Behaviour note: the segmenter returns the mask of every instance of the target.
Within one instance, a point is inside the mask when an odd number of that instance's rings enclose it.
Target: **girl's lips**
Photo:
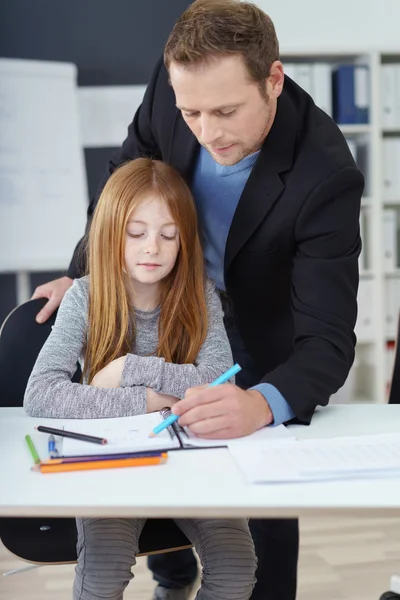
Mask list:
[[[160,264],[150,263],[141,263],[138,265],[147,268],[156,268],[161,266]]]

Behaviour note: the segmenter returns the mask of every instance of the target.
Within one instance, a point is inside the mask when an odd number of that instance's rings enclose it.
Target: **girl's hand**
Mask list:
[[[165,407],[170,407],[174,405],[178,400],[176,397],[156,392],[150,388],[146,388],[147,404],[147,412],[149,413],[158,411]]]
[[[116,388],[120,387],[121,380],[126,358],[126,356],[122,356],[114,360],[96,374],[91,383],[92,386],[104,388]]]

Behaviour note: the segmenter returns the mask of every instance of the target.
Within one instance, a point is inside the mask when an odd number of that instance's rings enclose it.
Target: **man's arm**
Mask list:
[[[289,360],[264,377],[260,385],[245,391],[229,384],[207,389],[193,388],[187,391],[184,399],[173,405],[172,412],[180,416],[179,423],[190,428],[195,434],[208,438],[231,438],[246,435],[273,422],[274,416],[268,401],[268,394],[261,393],[262,384],[269,384],[288,402],[296,417],[304,423],[309,423],[316,406],[327,404],[330,396],[343,385],[353,361],[355,342],[354,328],[357,314],[358,262],[361,246],[359,231],[359,214],[364,182],[361,173],[354,168],[346,168],[321,184],[307,199],[298,217],[295,234],[297,243],[296,253],[293,259],[292,286],[292,297],[294,328],[294,351]]]
[[[361,249],[359,226],[360,205],[364,182],[361,173],[354,168],[349,167],[337,173],[319,185],[305,202],[296,222],[296,254],[293,260],[292,283],[292,298],[294,329],[294,351],[289,360],[264,377],[262,381],[274,385],[289,403],[298,419],[308,424],[317,405],[326,405],[331,395],[343,385],[353,362],[356,340],[354,330],[357,314],[357,295],[359,278],[358,260]]]

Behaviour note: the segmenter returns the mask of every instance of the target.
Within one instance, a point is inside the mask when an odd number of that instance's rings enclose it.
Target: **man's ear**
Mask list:
[[[267,87],[267,93],[270,98],[278,98],[282,92],[283,87],[284,83],[284,75],[283,64],[279,61],[274,61],[270,68],[270,72],[269,76],[266,81]]]

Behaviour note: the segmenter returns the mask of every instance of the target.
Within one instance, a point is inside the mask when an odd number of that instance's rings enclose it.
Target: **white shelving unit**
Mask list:
[[[367,317],[371,319],[370,334],[359,339],[356,349],[356,360],[345,385],[331,401],[366,401],[380,403],[387,402],[387,386],[391,372],[387,344],[394,341],[397,323],[393,323],[389,334],[387,327],[387,280],[397,279],[400,287],[400,264],[385,271],[383,251],[383,219],[386,209],[396,209],[400,211],[400,195],[396,200],[386,201],[384,196],[383,141],[388,136],[400,135],[400,121],[398,127],[382,127],[382,65],[389,63],[400,63],[400,46],[398,49],[376,50],[359,48],[329,49],[305,49],[281,48],[281,59],[284,65],[296,63],[330,63],[334,69],[338,64],[350,64],[365,65],[369,66],[369,124],[339,125],[346,139],[350,137],[366,147],[366,163],[363,170],[366,181],[365,196],[362,200],[363,236],[363,252],[367,265],[360,265],[360,281],[372,281]],[[400,112],[400,69],[398,87],[398,103]],[[364,300],[359,295],[359,306]],[[400,296],[397,309],[400,313]]]

